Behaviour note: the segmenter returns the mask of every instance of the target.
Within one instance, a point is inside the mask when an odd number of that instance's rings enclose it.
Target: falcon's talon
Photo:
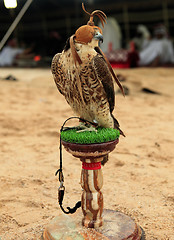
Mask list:
[[[78,129],[80,130],[77,130],[77,133],[88,131],[90,132],[94,131],[97,132],[97,130],[93,125],[87,124],[85,122],[85,125],[82,121],[82,124],[81,122],[77,128]]]
[[[97,129],[96,128],[92,126],[88,127],[86,127],[88,126],[84,127],[84,129],[78,130],[77,133],[88,131],[90,132],[94,131],[97,132]]]

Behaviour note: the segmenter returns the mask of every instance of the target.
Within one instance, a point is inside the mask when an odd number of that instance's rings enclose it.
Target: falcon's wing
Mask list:
[[[54,80],[58,89],[61,94],[65,95],[65,83],[66,79],[63,71],[59,60],[60,60],[61,54],[62,53],[57,53],[59,54],[56,54],[53,58],[51,66],[51,70],[54,78]]]
[[[93,67],[98,79],[102,82],[103,87],[106,93],[110,108],[111,114],[114,109],[115,105],[115,98],[114,85],[111,73],[110,72],[106,62],[104,58],[99,54],[97,54],[93,59]]]

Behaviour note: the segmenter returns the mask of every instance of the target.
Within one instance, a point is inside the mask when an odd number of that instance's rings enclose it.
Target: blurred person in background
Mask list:
[[[143,50],[149,43],[149,41],[151,37],[151,35],[149,31],[146,26],[141,24],[142,25],[138,25],[136,31],[135,37],[130,41],[133,42],[135,45],[136,50],[139,51]]]
[[[31,53],[32,49],[33,48],[29,48],[19,47],[16,39],[10,39],[7,44],[2,50],[0,53],[0,67],[13,66],[15,63],[16,59],[22,58],[26,59],[27,58],[32,58],[34,55]]]
[[[151,66],[153,67],[160,66],[168,64],[174,64],[174,50],[172,42],[169,38],[168,35],[167,31],[164,25],[160,24],[161,25],[157,25],[154,30],[154,36],[152,40],[148,42],[150,43],[149,44],[139,52],[139,66]]]

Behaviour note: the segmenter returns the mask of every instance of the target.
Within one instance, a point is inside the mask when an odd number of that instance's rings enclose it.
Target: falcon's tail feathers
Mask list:
[[[121,135],[125,137],[126,137],[124,133],[120,128],[119,122],[118,122],[116,118],[112,115],[114,122],[114,128],[119,130]]]

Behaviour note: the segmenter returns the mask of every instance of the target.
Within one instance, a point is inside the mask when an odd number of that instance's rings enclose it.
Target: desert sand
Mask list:
[[[5,68],[0,70],[0,166],[0,240],[23,240],[40,239],[42,233],[46,226],[55,216],[62,214],[57,202],[57,194],[58,180],[55,173],[59,166],[59,130],[64,121],[69,117],[74,115],[69,106],[57,90],[49,69],[21,69]],[[145,231],[147,240],[174,240],[174,220],[173,216],[174,198],[174,92],[174,68],[141,68],[137,69],[117,69],[116,74],[121,74],[127,79],[122,84],[129,88],[130,94],[124,98],[120,93],[116,94],[116,105],[114,114],[119,121],[122,129],[127,137],[121,137],[116,149],[110,155],[110,159],[103,168],[104,185],[102,189],[104,196],[104,206],[109,209],[118,210],[131,216]],[[73,206],[81,197],[80,175],[81,171],[81,163],[64,150],[63,157],[65,183],[66,191],[64,201],[64,206]],[[19,81],[9,81],[1,79],[11,74]],[[141,88],[148,88],[160,94],[150,94],[143,92]],[[115,86],[116,92],[119,87]]]

